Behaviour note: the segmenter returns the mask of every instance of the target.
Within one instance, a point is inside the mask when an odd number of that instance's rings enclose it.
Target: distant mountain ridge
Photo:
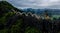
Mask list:
[[[38,9],[26,8],[28,9],[23,9],[23,11],[28,12],[35,12],[35,14],[43,14],[45,10],[47,10],[49,14],[50,13],[53,15],[60,15],[60,9]]]

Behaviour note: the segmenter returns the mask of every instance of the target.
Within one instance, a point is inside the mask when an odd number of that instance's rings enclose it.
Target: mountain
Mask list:
[[[26,12],[34,12],[35,14],[39,14],[39,15],[44,13],[45,10],[47,10],[47,12],[52,14],[53,15],[60,15],[60,9],[36,9],[29,8],[25,9],[22,9]]]
[[[15,9],[13,10],[18,11],[22,12],[21,8],[20,10],[15,7],[8,2],[6,1],[0,1],[0,16],[4,14],[5,13],[10,12],[8,11],[13,11],[10,9]]]

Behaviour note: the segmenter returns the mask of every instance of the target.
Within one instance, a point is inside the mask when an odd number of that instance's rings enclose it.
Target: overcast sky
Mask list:
[[[13,5],[18,8],[55,8],[60,9],[60,0],[6,0],[9,2]]]

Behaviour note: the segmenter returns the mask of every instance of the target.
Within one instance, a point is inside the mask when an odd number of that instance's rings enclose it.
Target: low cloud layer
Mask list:
[[[9,2],[15,6],[15,7],[20,8],[59,8],[60,10],[60,0],[6,0]]]

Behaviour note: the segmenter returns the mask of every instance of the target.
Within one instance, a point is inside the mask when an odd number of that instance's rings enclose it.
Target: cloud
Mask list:
[[[60,7],[59,3],[60,5],[60,0],[6,0],[9,2],[15,6],[15,7],[22,8],[30,8],[28,7],[33,8],[60,8],[59,5]]]

